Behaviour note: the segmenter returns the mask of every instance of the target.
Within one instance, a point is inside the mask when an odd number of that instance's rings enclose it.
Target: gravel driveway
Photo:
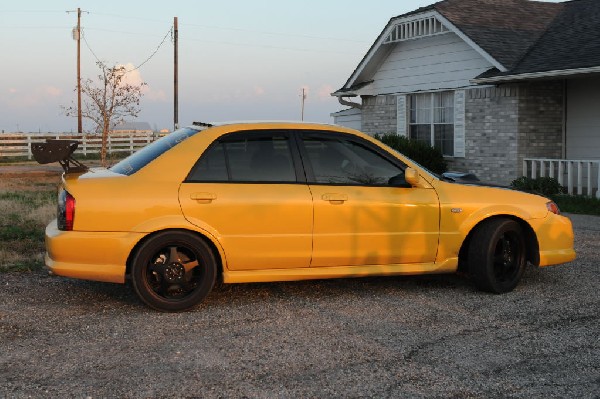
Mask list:
[[[126,286],[49,277],[44,272],[0,274],[0,397],[223,397],[227,398],[328,397],[454,397],[458,398],[549,397],[600,398],[600,274],[600,218],[573,215],[578,259],[570,264],[538,270],[530,268],[515,292],[499,296],[476,292],[468,282],[457,276],[395,277],[226,286],[212,293],[201,306],[188,313],[161,314],[144,307]]]

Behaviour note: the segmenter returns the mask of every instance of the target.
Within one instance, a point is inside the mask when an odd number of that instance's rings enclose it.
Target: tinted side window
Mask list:
[[[191,173],[188,180],[198,181],[262,182],[296,182],[296,175],[289,140],[286,136],[249,137],[245,138],[238,135],[235,139],[225,139],[221,142],[215,143],[203,154]]]
[[[190,180],[213,181],[228,181],[228,174],[226,165],[224,148],[223,144],[217,142],[206,150],[204,154],[203,154],[194,168],[190,176]]]
[[[363,185],[383,186],[390,185],[398,185],[397,182],[403,178],[404,171],[400,168],[373,150],[354,141],[341,139],[311,138],[307,137],[302,140],[314,174],[314,182],[324,184]]]

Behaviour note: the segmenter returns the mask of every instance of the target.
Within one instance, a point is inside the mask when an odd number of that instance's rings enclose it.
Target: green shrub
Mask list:
[[[511,186],[512,187],[518,190],[540,194],[545,196],[549,196],[559,194],[565,191],[555,178],[545,177],[531,178],[523,176],[512,181]]]
[[[562,212],[592,215],[600,216],[600,199],[590,197],[570,195],[561,194],[559,195],[553,195],[549,197],[557,204]]]
[[[432,147],[422,142],[414,140],[394,134],[389,133],[387,134],[378,134],[374,136],[382,142],[397,151],[418,163],[429,170],[435,173],[440,174],[447,171],[447,164],[442,154],[439,150]]]

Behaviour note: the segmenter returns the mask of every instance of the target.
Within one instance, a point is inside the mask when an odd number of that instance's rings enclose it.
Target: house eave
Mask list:
[[[338,91],[331,93],[331,96],[336,97],[356,97],[357,95],[357,94],[351,91],[342,91],[338,90]]]
[[[527,80],[542,79],[565,77],[600,73],[600,66],[595,66],[593,67],[553,70],[549,71],[504,75],[482,78],[475,78],[470,80],[471,83],[478,84],[493,84]]]
[[[389,35],[396,24],[422,18],[434,17],[443,23],[449,31],[457,35],[485,59],[498,69],[503,72],[507,70],[505,67],[479,46],[439,12],[437,10],[429,8],[425,8],[397,17],[391,18],[385,27],[349,78],[341,89],[331,94],[334,96],[368,95],[371,93],[363,93],[356,90],[352,90],[352,87],[365,71],[372,62],[385,57],[393,47],[384,43],[386,37]],[[410,39],[415,40],[420,38]]]

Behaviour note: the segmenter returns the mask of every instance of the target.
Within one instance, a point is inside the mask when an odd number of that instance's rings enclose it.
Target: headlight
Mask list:
[[[546,203],[547,210],[557,215],[560,215],[560,211],[558,206],[555,202],[551,201]]]

